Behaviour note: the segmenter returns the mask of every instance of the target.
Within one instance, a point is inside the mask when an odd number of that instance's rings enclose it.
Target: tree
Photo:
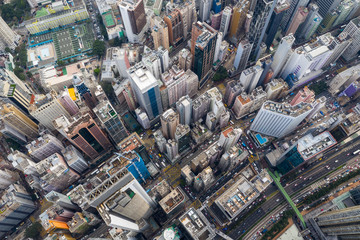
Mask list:
[[[9,47],[5,47],[5,52],[10,53],[12,53],[11,49]]]
[[[99,75],[100,71],[100,70],[101,69],[98,68],[94,69],[94,73],[97,77]]]
[[[26,78],[25,74],[24,73],[24,69],[23,69],[19,67],[15,67],[14,70],[15,75],[20,79],[24,81]]]
[[[25,236],[29,238],[37,239],[41,239],[40,234],[43,229],[42,225],[38,222],[33,223],[30,227],[28,227],[25,231]]]
[[[105,43],[104,41],[96,40],[95,40],[93,44],[93,49],[92,53],[99,56],[100,57],[104,55],[106,50]]]
[[[65,64],[65,62],[61,60],[60,60],[58,61],[57,62],[58,66],[64,66]]]
[[[213,80],[214,82],[221,81],[227,78],[228,76],[228,74],[226,68],[222,66],[220,66],[216,72],[213,78]]]

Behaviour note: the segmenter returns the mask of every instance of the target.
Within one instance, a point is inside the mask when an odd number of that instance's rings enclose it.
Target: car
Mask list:
[[[277,199],[276,202],[279,202],[280,199]]]
[[[339,162],[337,161],[339,160],[335,160],[335,163]]]

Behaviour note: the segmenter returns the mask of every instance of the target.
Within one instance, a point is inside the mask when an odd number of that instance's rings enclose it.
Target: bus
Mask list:
[[[251,119],[250,122],[251,123],[255,120],[253,119]]]
[[[246,145],[243,141],[242,143],[242,146],[245,147],[246,147]]]
[[[359,154],[360,153],[360,149],[355,151],[354,150],[353,155]]]

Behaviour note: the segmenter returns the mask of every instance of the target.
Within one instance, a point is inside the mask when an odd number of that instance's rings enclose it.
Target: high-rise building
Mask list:
[[[27,155],[17,150],[8,155],[7,157],[10,162],[11,160],[11,162],[14,167],[22,172],[26,175],[38,175],[36,167],[36,163]]]
[[[3,19],[4,18],[0,17],[0,50],[4,51],[6,47],[10,47],[9,48],[14,50],[18,45],[18,43],[21,37],[16,32],[11,29]]]
[[[136,117],[137,115],[137,120],[144,129],[149,129],[150,127],[150,121],[148,116],[144,110],[140,108],[137,108],[135,111]]]
[[[164,20],[167,25],[168,28],[169,42],[172,46],[176,47],[184,38],[184,28],[180,11],[178,9],[174,9],[174,10],[164,17]]]
[[[281,74],[282,78],[286,81],[289,74],[294,74],[299,80],[311,72],[320,70],[324,65],[329,57],[331,56],[333,51],[329,49],[329,47],[334,38],[330,34],[322,35],[312,42],[299,47],[292,51],[292,54],[288,60]],[[290,88],[291,87],[289,83]]]
[[[196,38],[194,52],[193,69],[196,75],[198,76],[201,88],[206,81],[208,73],[212,67],[215,54],[215,50],[217,37],[217,31],[210,27],[208,24],[204,23],[196,22],[196,29],[198,26],[201,30],[201,34]],[[192,41],[194,40],[192,37]]]
[[[319,7],[319,11],[320,15],[324,18],[328,12],[332,10],[338,6],[342,0],[317,0],[316,3]]]
[[[195,1],[187,0],[185,1],[183,1],[182,4],[178,5],[177,6],[180,11],[182,19],[184,31],[184,39],[187,39],[189,33],[191,32],[192,24],[197,21],[197,15],[196,10]]]
[[[3,190],[7,188],[12,184],[18,181],[19,179],[19,175],[17,172],[10,170],[9,170],[5,168],[0,170],[0,190]]]
[[[22,145],[26,144],[27,143],[27,139],[25,135],[20,132],[16,129],[12,127],[0,118],[0,132],[4,138],[10,139]]]
[[[345,52],[342,55],[345,60],[348,61],[356,57],[360,48],[360,17],[357,17],[349,22],[346,26],[342,33],[343,34],[347,34],[352,38],[352,42]]]
[[[280,26],[281,21],[286,12],[290,7],[290,4],[288,0],[279,0],[281,1],[277,1],[276,5],[272,14],[270,20],[268,27],[266,31],[266,35],[267,35],[265,43],[266,44],[268,48],[270,48],[272,44]]]
[[[31,196],[22,185],[14,184],[8,188],[2,196],[0,201],[2,204],[2,213],[0,217],[0,234],[9,231],[30,215],[37,208],[32,200]]]
[[[94,112],[97,116],[101,123],[103,127],[108,133],[115,144],[117,144],[122,141],[122,140],[128,136],[128,134],[120,117],[108,100],[99,103],[93,110]]]
[[[358,216],[360,210],[360,206],[352,206],[346,208],[333,210],[323,213],[317,217],[316,222],[318,226],[321,230],[325,237],[332,238],[330,237],[343,238],[348,238],[346,237],[354,238],[352,237],[358,238],[358,233],[356,229],[359,227],[359,223]]]
[[[179,67],[185,71],[190,70],[191,68],[192,61],[192,57],[190,51],[187,49],[185,48],[181,50],[180,51],[178,55],[179,61]]]
[[[192,99],[187,95],[182,97],[181,97],[176,104],[176,108],[179,114],[179,123],[185,125],[190,125],[192,118]]]
[[[250,59],[255,61],[259,58],[260,54],[260,46],[262,42],[273,11],[275,7],[277,1],[269,0],[258,0],[255,5],[252,19],[249,30],[249,40],[253,45],[250,56]]]
[[[63,152],[61,152],[70,168],[74,170],[79,173],[83,173],[85,170],[89,168],[89,166],[87,162],[82,155],[73,145],[70,145],[61,151]]]
[[[294,106],[300,103],[313,103],[315,100],[315,95],[314,91],[310,90],[306,85],[304,88],[299,90],[299,91],[295,96],[290,103],[291,106]]]
[[[52,131],[55,130],[54,125],[53,127],[52,121],[62,115],[66,116],[68,118],[72,117],[69,113],[63,106],[60,102],[59,99],[53,98],[55,99],[49,99],[46,97],[41,101],[36,104],[37,103],[35,103],[30,106],[30,114],[40,123],[47,128]]]
[[[189,125],[184,125],[181,124],[177,125],[175,133],[175,139],[178,144],[178,152],[180,153],[189,148],[190,147],[191,139],[190,133],[190,129]]]
[[[59,140],[55,137],[52,135],[46,133],[41,135],[38,139],[34,140],[28,144],[26,146],[29,155],[33,158],[38,161],[40,161],[56,153],[61,153],[61,152],[64,148],[64,147],[60,140]]]
[[[205,21],[209,20],[211,7],[212,5],[212,0],[200,0],[200,6],[199,17],[202,22],[207,22]]]
[[[269,73],[271,69],[272,61],[273,58],[272,55],[268,55],[261,58],[257,61],[256,65],[259,65],[263,70],[261,75],[258,81],[256,86],[264,86],[265,84],[265,80],[268,76]]]
[[[234,62],[234,66],[235,68],[238,72],[242,71],[246,68],[250,55],[253,44],[248,41],[247,39],[242,39],[244,40],[241,40],[238,46],[237,51]]]
[[[152,32],[151,34],[153,38],[154,44],[154,48],[156,49],[161,46],[163,46],[165,49],[170,50],[169,45],[169,32],[167,24],[165,23],[163,19],[162,19],[158,16],[156,16],[153,20]]]
[[[26,136],[32,139],[37,137],[38,135],[38,125],[13,105],[8,103],[7,104],[3,104],[0,108],[1,118],[2,119],[4,123],[16,130],[25,136]]]
[[[212,12],[216,14],[220,13],[222,9],[221,2],[221,0],[213,0],[212,5]]]
[[[75,75],[73,77],[73,82],[74,86],[82,99],[83,99],[85,103],[89,108],[91,110],[96,106],[97,102],[95,98],[89,89],[86,85],[83,79]]]
[[[291,56],[292,52],[292,46],[295,40],[294,36],[291,34],[282,38],[277,50],[276,51],[274,55],[273,60],[271,67],[273,71],[273,76],[276,77],[282,70],[282,69],[285,65],[289,57]]]
[[[166,150],[166,154],[169,160],[173,163],[178,159],[178,152],[179,154],[178,147],[178,142],[172,139],[168,139],[167,143],[165,145]]]
[[[285,35],[294,34],[296,34],[295,33],[300,25],[301,24],[305,21],[309,12],[307,8],[305,7],[299,7],[294,17],[287,30]]]
[[[179,114],[175,112],[172,108],[170,108],[162,114],[160,118],[161,122],[162,131],[163,135],[166,139],[173,139],[175,138],[175,134],[176,128],[179,123]]]
[[[230,27],[229,32],[229,37],[233,42],[237,42],[237,39],[239,39],[239,36],[243,35],[245,32],[244,24],[245,24],[247,17],[248,11],[250,7],[251,3],[251,1],[243,0],[239,0],[236,4],[233,9],[233,15],[232,15]]]
[[[40,184],[41,188],[46,192],[55,191],[61,192],[72,184],[81,177],[80,175],[70,168],[68,166],[62,155],[55,153],[36,164],[37,171],[40,175],[39,178],[41,179]]]
[[[231,108],[233,105],[236,97],[240,95],[240,93],[245,91],[244,87],[236,81],[234,80],[232,80],[228,82],[226,86],[226,89],[223,102],[228,106],[226,107]]]
[[[68,194],[72,201],[84,209],[91,207],[95,207],[107,225],[114,227],[137,232],[143,231],[148,225],[147,219],[151,216],[156,205],[150,196],[146,192],[127,167],[126,166],[130,162],[124,158],[127,156],[121,156],[112,159],[104,165],[102,169],[106,170],[107,174],[104,175],[102,171],[90,177],[84,185],[77,186],[73,191]]]
[[[145,31],[147,30],[146,25],[147,23],[145,10],[143,0],[131,1],[125,0],[127,1],[122,1],[118,4],[125,29],[127,38],[128,38],[129,42],[134,43],[141,43],[143,39]]]
[[[338,14],[335,10],[331,10],[333,11],[330,11],[324,16],[322,21],[319,26],[317,30],[320,34],[322,34],[328,31],[333,25],[338,16]]]
[[[231,16],[232,14],[232,8],[231,8],[228,6],[226,6],[223,11],[221,20],[219,32],[221,32],[223,33],[223,37],[226,37],[227,34],[229,29]]]
[[[290,5],[289,9],[286,12],[281,22],[281,27],[283,31],[283,32],[287,32],[289,27],[292,22],[294,17],[295,17],[296,13],[300,7],[304,7],[307,6],[310,0],[291,0],[293,1],[289,1]]]
[[[0,98],[6,103],[11,103],[21,110],[23,113],[28,114],[29,112],[29,108],[32,95],[31,92],[24,82],[19,79],[13,72],[6,69],[0,69]]]
[[[213,14],[213,12],[211,12],[211,27],[215,29],[215,30],[219,30],[220,28],[221,21],[222,17],[222,12],[216,13],[218,14]]]
[[[244,88],[247,93],[249,93],[255,89],[257,85],[261,75],[263,72],[263,68],[262,68],[258,65],[256,65],[246,69],[241,73],[239,81]]]
[[[150,120],[151,120],[160,115],[163,111],[161,100],[159,85],[158,81],[155,78],[141,63],[139,63],[129,69],[130,80],[132,88],[135,94],[137,100],[139,104],[146,112]]]
[[[307,40],[311,39],[310,38],[315,32],[323,19],[318,12],[319,11],[319,7],[315,4],[314,3],[310,3],[308,7],[309,12],[306,18],[306,19],[301,26],[301,28],[297,30],[296,34],[297,38]]]
[[[294,106],[284,103],[279,103],[268,101],[266,101],[261,108],[250,127],[250,130],[261,133],[262,134],[279,138],[284,136],[290,133],[295,130],[298,125],[304,120],[307,115],[311,112],[312,108],[310,104],[306,103],[301,103]]]
[[[279,78],[275,79],[274,79],[266,85],[266,90],[265,90],[267,94],[267,99],[270,100],[274,101],[275,100],[284,97],[288,89],[288,85],[287,84],[283,79]]]
[[[64,90],[59,97],[58,98],[58,99],[60,103],[71,116],[73,116],[79,113],[79,108],[76,104],[71,98],[68,91],[67,92],[67,88],[65,92]]]
[[[241,128],[236,128],[230,127],[221,132],[219,140],[220,147],[221,145],[225,150],[226,151],[228,150],[236,144],[241,136],[242,132]]]
[[[324,64],[323,67],[326,67],[333,63],[335,63],[350,45],[352,42],[353,41],[351,37],[346,33],[341,33],[339,36],[334,38],[334,39],[329,46],[329,49],[333,51],[331,55]]]
[[[208,111],[209,111],[211,100],[207,93],[205,93],[201,95],[193,101],[192,110],[192,114],[193,122],[197,122],[199,119],[205,117]]]

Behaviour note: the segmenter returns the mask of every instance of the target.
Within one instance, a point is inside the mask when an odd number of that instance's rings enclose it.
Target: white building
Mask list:
[[[221,132],[219,140],[219,145],[223,147],[225,150],[226,151],[230,149],[232,147],[237,143],[241,136],[242,132],[241,128],[236,128],[230,127]]]
[[[8,155],[7,157],[9,161],[11,161],[13,166],[17,169],[24,173],[26,175],[38,175],[37,169],[36,168],[36,164],[30,157],[23,153],[17,150]]]
[[[192,117],[192,99],[187,95],[182,97],[181,97],[176,104],[176,108],[179,114],[179,118],[180,124],[186,125],[190,125]]]
[[[222,32],[224,37],[226,37],[227,34],[229,29],[230,23],[232,12],[232,8],[231,8],[228,6],[226,6],[223,11],[222,14],[220,26],[219,32]]]
[[[4,51],[6,47],[9,47],[11,49],[15,49],[17,46],[20,39],[20,35],[19,35],[10,28],[6,23],[0,15],[0,50]]]
[[[130,80],[131,86],[136,96],[136,98],[139,104],[146,112],[150,120],[151,120],[160,115],[163,111],[160,93],[159,84],[155,77],[151,73],[149,70],[147,70],[143,64],[139,63],[129,69]]]
[[[125,0],[127,1],[122,1],[118,4],[120,11],[124,27],[125,27],[126,35],[130,43],[142,43],[144,38],[144,34],[148,28],[148,24],[146,18],[143,0],[140,0],[136,2],[133,2],[129,0]]]
[[[253,45],[253,43],[250,43],[246,38],[239,43],[236,54],[234,62],[234,66],[237,71],[241,71],[245,69],[251,52]]]
[[[210,13],[212,5],[212,1],[210,0],[200,0],[200,10],[199,15],[200,19],[202,22],[206,22],[210,17]]]
[[[245,91],[249,93],[253,91],[256,87],[263,71],[263,67],[262,69],[259,65],[255,65],[242,71],[241,75],[239,80],[242,86],[244,87]]]
[[[258,132],[262,134],[279,138],[284,136],[290,133],[296,129],[296,128],[305,118],[312,110],[312,106],[307,103],[302,103],[292,106],[286,103],[278,103],[270,101],[266,101],[261,108],[250,127],[250,131]]]
[[[62,149],[62,154],[70,168],[71,168],[77,172],[79,173],[83,173],[85,170],[89,168],[89,166],[87,162],[82,155],[73,145],[68,145],[63,151]]]
[[[282,38],[280,43],[273,57],[273,61],[271,67],[273,71],[273,76],[276,77],[282,70],[288,59],[291,55],[292,51],[292,46],[295,40],[294,36],[291,34]]]
[[[135,111],[136,117],[137,115],[137,120],[144,129],[149,129],[150,127],[150,121],[148,116],[142,109],[138,108]]]
[[[352,59],[358,55],[358,51],[360,50],[360,17],[357,17],[349,22],[343,31],[342,34],[347,34],[352,38],[352,42],[349,47],[345,51],[342,56],[348,61]]]
[[[284,80],[289,74],[293,73],[299,80],[313,71],[317,71],[321,69],[331,55],[333,51],[329,49],[329,47],[334,37],[327,35],[323,35],[318,37],[316,41],[306,44],[295,49],[290,57],[287,62],[281,75]]]

